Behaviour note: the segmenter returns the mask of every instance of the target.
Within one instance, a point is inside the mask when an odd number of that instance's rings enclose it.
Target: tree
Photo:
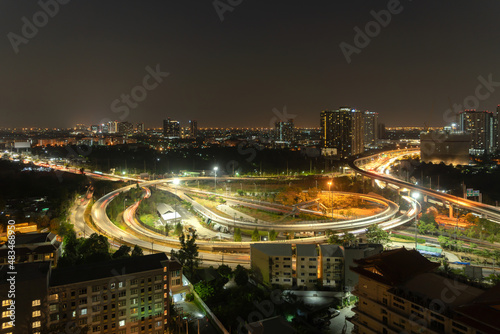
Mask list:
[[[57,231],[60,225],[59,219],[55,218],[52,218],[50,221],[50,230],[53,231]]]
[[[171,230],[171,228],[170,224],[166,223],[165,224],[163,227],[163,228],[165,235],[168,235],[170,230]]]
[[[241,232],[240,228],[235,228],[234,233],[234,241],[237,242],[241,242],[242,240]]]
[[[354,234],[347,232],[343,234],[341,238],[342,243],[347,246],[350,246],[356,243],[357,241],[357,239]]]
[[[248,282],[248,274],[246,269],[240,265],[238,265],[235,270],[234,273],[234,277],[235,283],[239,286],[245,286]]]
[[[209,299],[214,296],[215,292],[214,287],[209,283],[205,281],[200,281],[194,285],[194,289],[201,299],[205,301]]]
[[[196,244],[196,232],[192,232],[192,236],[187,235],[187,237],[183,234],[180,235],[179,239],[181,246],[180,250],[178,252],[172,251],[172,253],[186,269],[187,273],[191,278],[194,273],[194,269],[199,266],[200,261],[198,258],[198,247]]]
[[[122,245],[112,256],[113,259],[118,259],[123,258],[130,257],[130,253],[131,249],[130,247],[126,245]]]
[[[272,229],[269,234],[269,238],[271,242],[272,241],[276,240],[276,239],[278,235],[278,233],[273,229]]]
[[[221,265],[217,268],[217,272],[223,277],[230,278],[232,274],[232,269],[227,265]]]
[[[93,232],[88,239],[84,239],[80,246],[78,250],[82,258],[83,263],[91,263],[108,260],[111,258],[109,251],[110,246],[108,240],[105,236],[94,233]]]
[[[366,235],[368,242],[373,243],[387,244],[390,240],[388,232],[381,229],[377,224],[372,224],[374,225],[369,226],[367,230]]]
[[[181,235],[183,234],[182,225],[179,221],[175,226],[174,233],[176,235]]]
[[[137,257],[145,255],[143,253],[143,252],[142,248],[137,245],[135,245],[132,251],[131,256],[133,257]]]
[[[251,237],[253,242],[254,241],[260,241],[260,234],[256,226],[255,229],[253,231]]]
[[[448,237],[442,236],[438,236],[438,242],[440,245],[440,246],[444,248],[448,248],[450,245],[450,238]]]
[[[330,244],[334,244],[338,245],[342,243],[342,241],[341,237],[336,234],[331,234],[328,239],[328,243]]]

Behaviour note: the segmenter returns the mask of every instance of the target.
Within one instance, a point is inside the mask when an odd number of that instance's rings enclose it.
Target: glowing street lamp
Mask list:
[[[330,182],[328,182],[330,196],[331,200],[332,216],[332,220],[334,219],[333,214],[333,192],[331,191],[331,187],[333,183],[331,180]]]
[[[414,192],[411,196],[415,201],[415,202],[418,206],[419,209],[417,211],[417,206],[414,208],[416,209],[415,216],[415,249],[417,249],[417,236],[418,230],[417,226],[418,218],[418,212],[421,211],[421,205],[419,201],[418,202],[418,198],[420,198],[420,193]]]
[[[214,172],[214,179],[215,187],[214,191],[216,194],[217,180],[217,173],[218,167],[216,166],[213,168]]]

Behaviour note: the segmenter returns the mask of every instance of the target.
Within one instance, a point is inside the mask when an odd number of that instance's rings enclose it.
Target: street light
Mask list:
[[[124,212],[125,210],[125,203],[127,200],[127,198],[124,198]]]
[[[418,200],[419,197],[420,199],[420,194],[418,193],[414,193],[410,196],[414,199],[415,203],[418,205],[418,209],[417,211],[417,206],[414,208],[416,209],[415,216],[415,249],[417,249],[417,234],[418,230],[417,226],[418,216],[419,211],[421,211],[421,205]]]
[[[217,172],[218,168],[216,165],[213,169],[214,171],[214,177],[215,187],[214,191],[216,194],[217,180]]]
[[[329,190],[331,201],[332,218],[332,222],[334,218],[333,217],[333,192],[331,191],[332,181],[330,181],[329,183],[328,181]]]

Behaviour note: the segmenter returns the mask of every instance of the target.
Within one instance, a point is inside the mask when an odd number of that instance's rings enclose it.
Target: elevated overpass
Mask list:
[[[398,150],[383,152],[373,155],[356,159],[349,161],[349,167],[356,173],[369,178],[397,186],[403,189],[418,192],[422,195],[437,199],[450,206],[463,208],[481,215],[482,217],[491,219],[497,222],[500,222],[500,208],[470,200],[437,191],[394,178],[388,175],[366,170],[362,168],[364,166],[377,160],[392,158],[409,154],[418,153],[420,149],[405,149],[401,150]]]

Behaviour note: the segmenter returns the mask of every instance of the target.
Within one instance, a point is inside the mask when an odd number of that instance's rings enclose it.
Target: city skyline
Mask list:
[[[114,2],[56,3],[58,8],[8,1],[0,6],[3,17],[0,26],[5,37],[0,45],[4,65],[0,82],[0,106],[3,127],[68,127],[78,123],[96,124],[103,120],[144,122],[146,127],[159,126],[167,115],[182,122],[195,119],[205,126],[267,127],[278,111],[296,115],[294,121],[297,127],[318,127],[317,113],[343,105],[380,113],[380,121],[388,126],[441,126],[449,124],[447,110],[455,105],[493,111],[500,100],[495,69],[498,47],[494,42],[500,24],[494,15],[500,4],[488,0],[481,7],[466,1],[420,2],[320,3],[312,7],[299,3],[242,3],[227,10],[217,10],[212,2],[197,4],[153,2],[147,5],[126,1]],[[366,27],[374,30],[366,35]]]

